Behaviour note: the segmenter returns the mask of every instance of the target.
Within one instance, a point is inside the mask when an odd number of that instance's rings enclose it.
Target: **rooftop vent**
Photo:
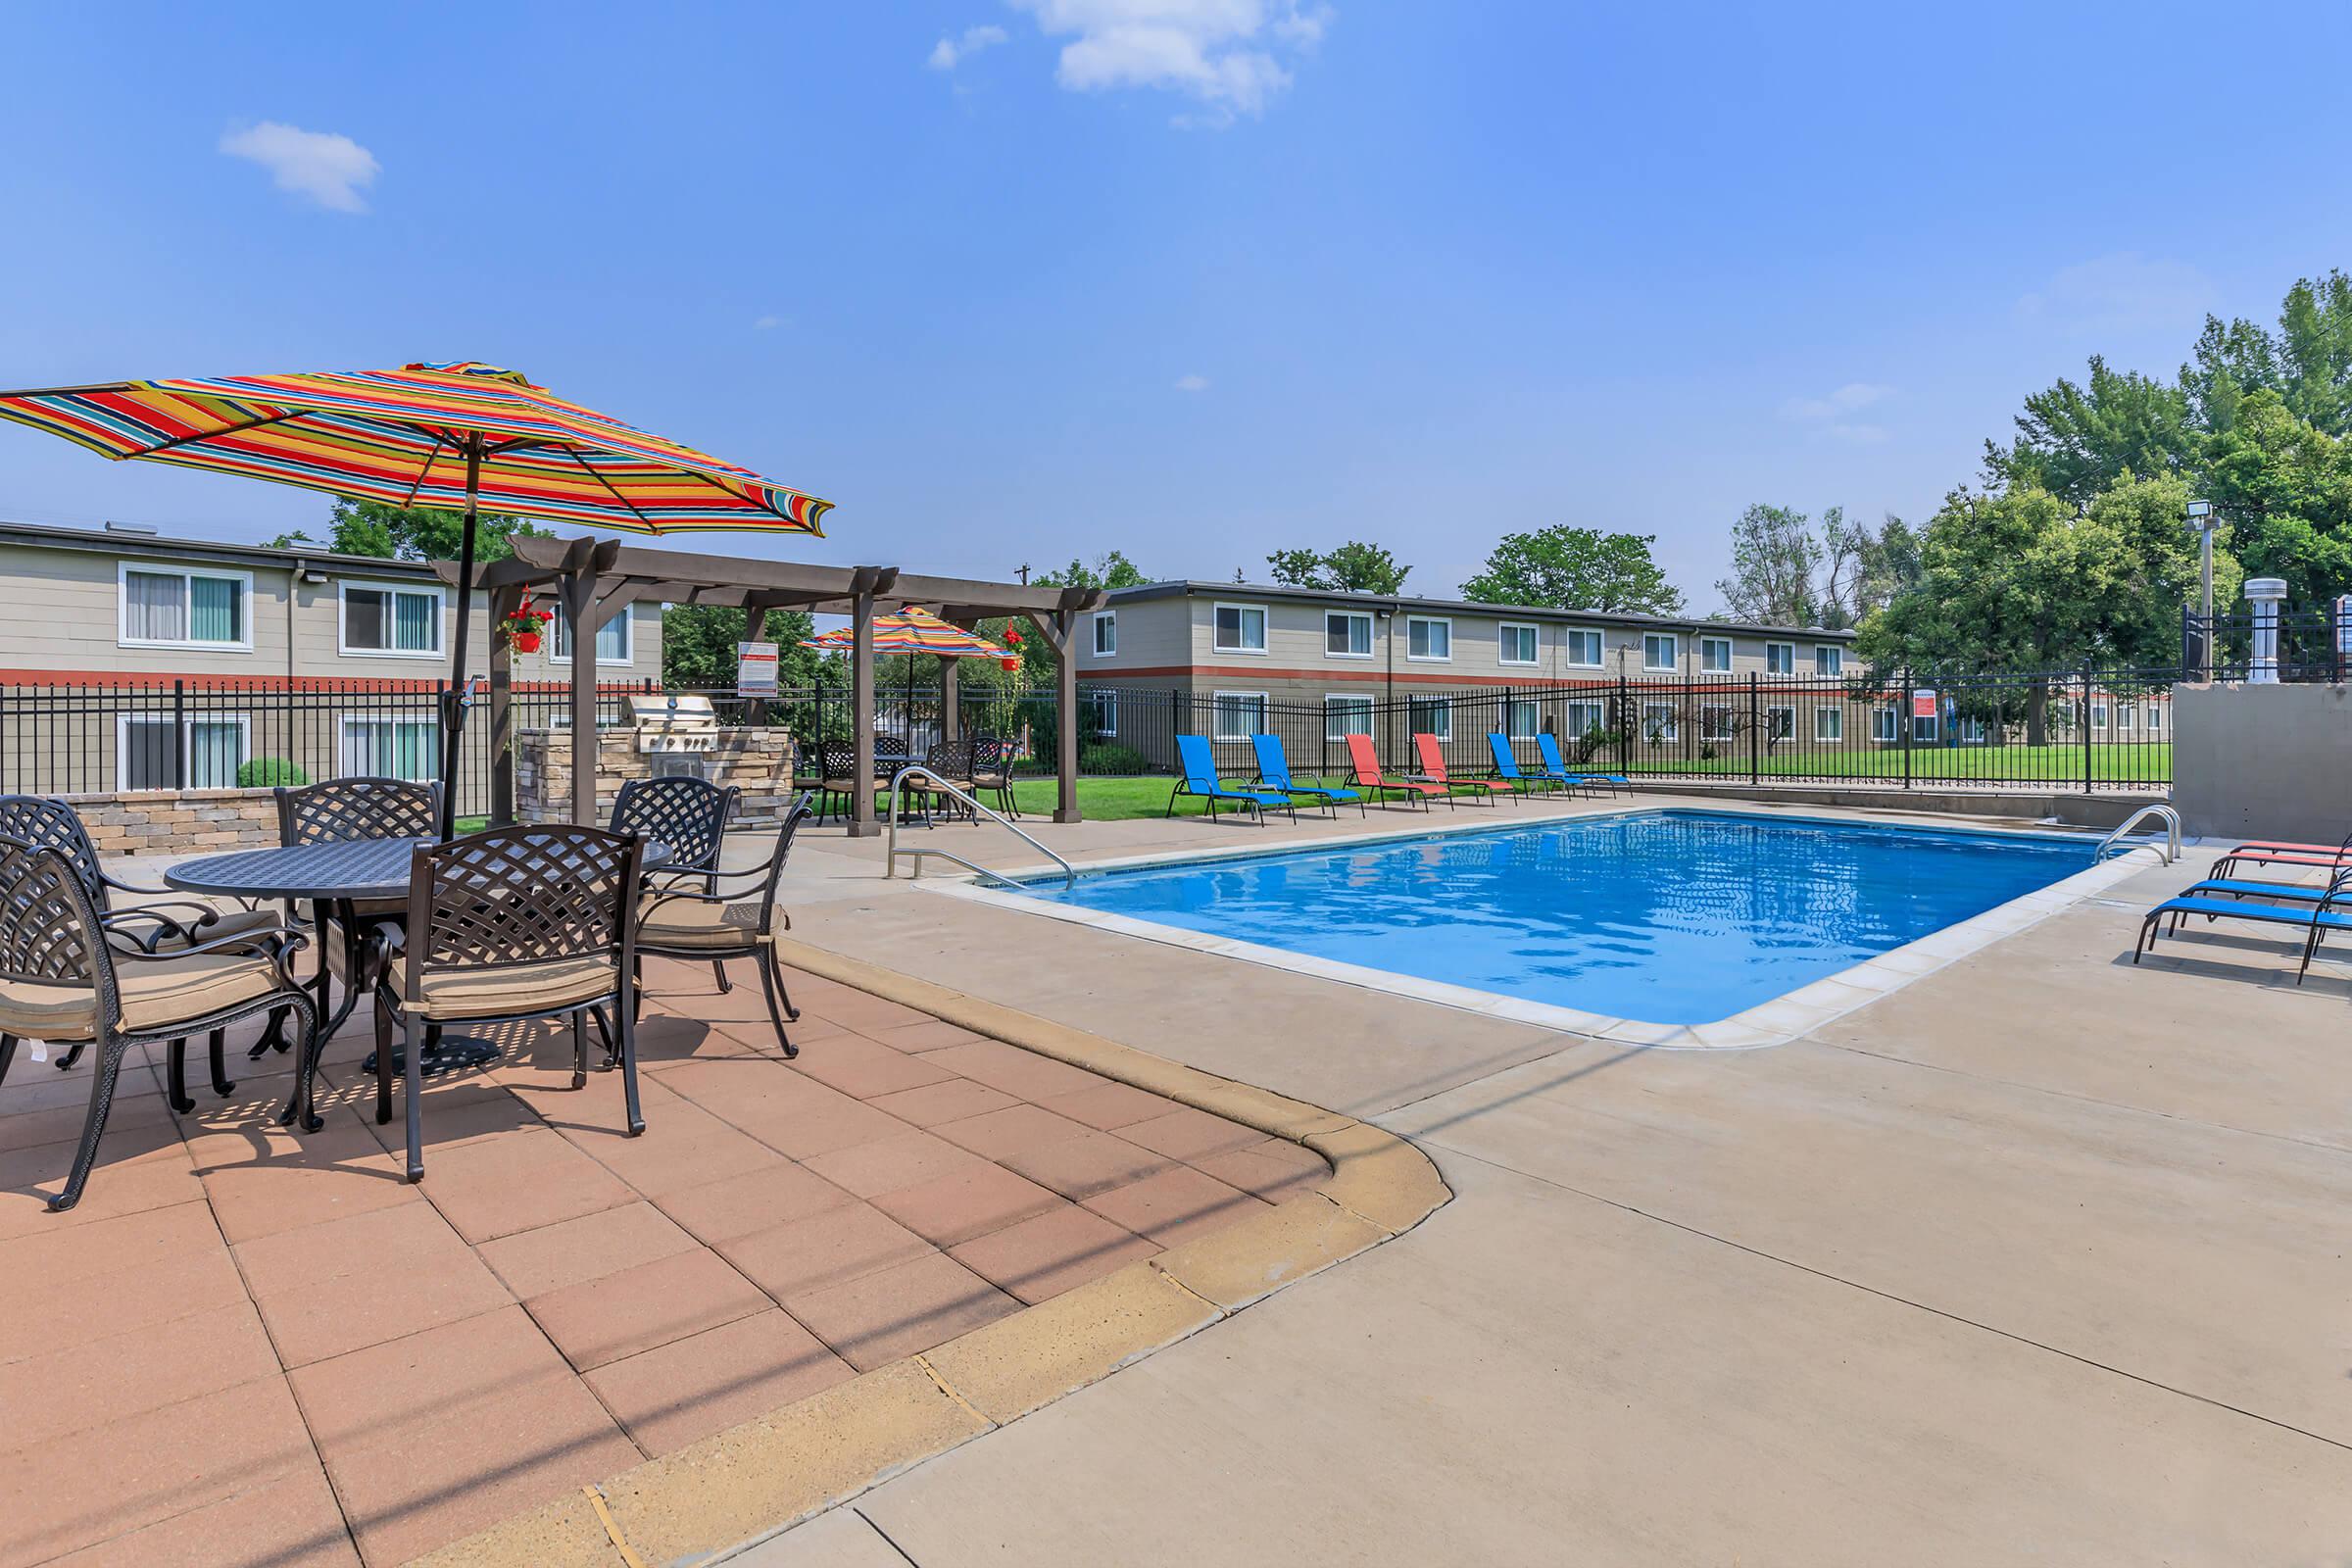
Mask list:
[[[155,525],[109,520],[105,524],[106,531],[112,533],[144,537],[157,537],[161,531]]]

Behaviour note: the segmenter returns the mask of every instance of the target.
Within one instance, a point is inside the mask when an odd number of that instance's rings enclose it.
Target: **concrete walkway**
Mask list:
[[[801,937],[1384,1124],[1422,1145],[1459,1197],[1412,1233],[745,1553],[759,1568],[954,1568],[982,1563],[1978,1564],[2335,1563],[2352,1541],[2352,1065],[2342,969],[2296,989],[2280,944],[2211,935],[2131,967],[2136,912],[2188,880],[2198,861],[2147,873],[1787,1047],[1741,1054],[1632,1052],[1173,948],[1002,913],[880,881],[873,847],[818,837],[795,859]],[[1186,821],[1054,829],[1054,846],[1089,855],[1291,837]],[[938,841],[992,858],[981,829],[955,828]]]

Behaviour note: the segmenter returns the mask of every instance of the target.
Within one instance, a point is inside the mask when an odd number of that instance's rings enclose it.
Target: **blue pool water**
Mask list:
[[[1206,934],[1610,1016],[1671,1025],[1720,1020],[2086,868],[2096,853],[2088,842],[1670,810],[1578,819],[1337,850],[1297,852],[1083,875],[1072,887],[1033,886],[1036,897]]]

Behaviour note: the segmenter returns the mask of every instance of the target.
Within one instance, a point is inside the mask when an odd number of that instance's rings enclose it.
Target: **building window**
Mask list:
[[[341,721],[340,766],[344,776],[391,777],[415,781],[429,781],[439,776],[438,724],[436,719],[345,716]]]
[[[1266,653],[1266,612],[1260,607],[1221,604],[1214,607],[1213,648],[1217,652],[1258,654]]]
[[[632,631],[633,615],[628,606],[623,606],[596,632],[595,662],[610,664],[626,664],[632,662]],[[550,627],[549,656],[551,660],[565,661],[571,658],[569,618],[564,609],[557,605]]]
[[[1411,615],[1408,619],[1407,644],[1407,660],[1430,662],[1450,662],[1450,620],[1443,618]]]
[[[1096,612],[1093,617],[1093,651],[1096,658],[1115,658],[1117,651],[1116,611]]]
[[[1912,735],[1914,744],[1935,744],[1937,738],[1938,718],[1935,712],[1914,713],[1912,724]]]
[[[119,567],[119,642],[125,646],[251,651],[250,609],[251,573],[211,571],[168,566],[123,564]]]
[[[1511,740],[1533,740],[1539,731],[1540,721],[1540,705],[1535,699],[1511,698],[1504,703],[1505,734]]]
[[[442,597],[439,589],[343,582],[339,589],[339,651],[346,656],[437,658],[442,648]]]
[[[1667,702],[1646,702],[1642,708],[1642,736],[1645,742],[1652,745],[1673,743],[1679,740],[1679,712],[1674,704]]]
[[[1211,738],[1218,741],[1239,742],[1247,741],[1253,735],[1266,732],[1267,696],[1263,693],[1220,692],[1213,694]]]
[[[249,754],[249,720],[244,714],[187,717],[176,729],[181,744],[174,744],[175,724],[170,713],[117,714],[117,790],[231,789]]]
[[[1605,706],[1600,701],[1570,701],[1566,706],[1566,734],[1577,739],[1602,731],[1605,726]]]
[[[1675,671],[1679,665],[1679,638],[1676,634],[1652,633],[1643,637],[1643,669],[1650,671]]]
[[[1373,619],[1369,613],[1357,612],[1327,612],[1325,618],[1326,654],[1331,658],[1369,659],[1373,653]]]
[[[1815,674],[1821,677],[1839,677],[1842,673],[1842,647],[1834,645],[1815,645]]]
[[[1408,698],[1408,728],[1410,733],[1428,733],[1443,741],[1451,741],[1451,703],[1449,698],[1414,696]]]
[[[1770,707],[1765,710],[1767,728],[1767,740],[1780,741],[1792,739],[1794,707],[1782,705]]]
[[[1842,707],[1823,706],[1815,708],[1815,740],[1819,742],[1838,742],[1842,740]]]
[[[1792,675],[1794,671],[1794,648],[1792,643],[1783,642],[1766,642],[1765,649],[1767,673],[1777,675]]]
[[[2152,734],[2160,733],[2163,728],[2163,710],[2160,705],[2150,704],[2147,710],[2147,730]]]
[[[2133,704],[2124,703],[2118,706],[2116,713],[2118,733],[2129,734],[2134,730],[2137,709]]]
[[[1603,664],[1602,635],[1597,629],[1570,628],[1563,633],[1563,660],[1568,666],[1597,668]]]
[[[1880,704],[1873,707],[1872,721],[1872,737],[1875,742],[1890,744],[1899,741],[1898,712],[1893,704]]]
[[[1358,694],[1328,694],[1325,699],[1325,735],[1327,741],[1344,741],[1348,735],[1371,735],[1374,703],[1370,696]]]
[[[1533,665],[1539,662],[1539,629],[1535,624],[1503,622],[1498,625],[1498,661],[1506,665]]]
[[[1700,666],[1702,673],[1727,674],[1733,672],[1733,639],[1726,637],[1702,636],[1700,640]]]
[[[1118,707],[1118,692],[1114,689],[1094,689],[1081,693],[1082,707],[1081,713],[1083,738],[1094,739],[1113,737],[1117,734]]]
[[[1980,745],[1984,743],[1987,731],[1984,721],[1979,716],[1956,720],[1954,726],[1954,737],[1963,744]]]
[[[2109,710],[2107,702],[2099,701],[2091,704],[2090,716],[2090,726],[2094,729],[2102,729],[2107,727]]]
[[[1713,742],[1732,741],[1736,736],[1734,709],[1728,706],[1711,705],[1701,707],[1701,740]]]

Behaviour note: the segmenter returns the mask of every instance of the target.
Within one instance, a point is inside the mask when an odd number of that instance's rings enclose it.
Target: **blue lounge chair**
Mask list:
[[[1361,792],[1350,789],[1298,784],[1291,773],[1281,738],[1270,733],[1251,736],[1258,765],[1258,782],[1289,797],[1304,797],[1324,805],[1336,817],[1338,804],[1354,801],[1359,807],[1359,814],[1366,814]]]
[[[2304,949],[2296,982],[2300,985],[2328,931],[2352,931],[2352,908],[2338,906],[2352,902],[2352,867],[2337,871],[2314,903],[2256,903],[2235,889],[2262,889],[2264,898],[2297,897],[2314,891],[2278,884],[2220,881],[2202,882],[2151,908],[2135,941],[2133,962],[2138,963],[2144,951],[2150,953],[2167,917],[2172,917],[2171,933],[2178,937],[2185,920],[2201,914],[2209,920],[2229,919],[2298,928],[2304,933]]]
[[[1177,740],[1182,776],[1173,789],[1165,815],[1172,816],[1175,799],[1186,794],[1203,799],[1205,815],[1214,818],[1218,801],[1236,804],[1262,821],[1264,808],[1286,808],[1296,817],[1295,805],[1284,796],[1226,788],[1218,779],[1208,739],[1199,735],[1178,735]]]
[[[1569,781],[1566,774],[1555,775],[1546,767],[1533,773],[1523,772],[1519,767],[1507,737],[1501,733],[1490,732],[1488,738],[1497,777],[1510,783],[1522,791],[1543,791],[1553,785],[1567,785]]]
[[[1613,794],[1620,788],[1630,789],[1630,780],[1622,774],[1597,774],[1571,772],[1565,765],[1556,737],[1549,732],[1543,732],[1536,737],[1544,760],[1545,776],[1573,788],[1597,789],[1604,786]]]

